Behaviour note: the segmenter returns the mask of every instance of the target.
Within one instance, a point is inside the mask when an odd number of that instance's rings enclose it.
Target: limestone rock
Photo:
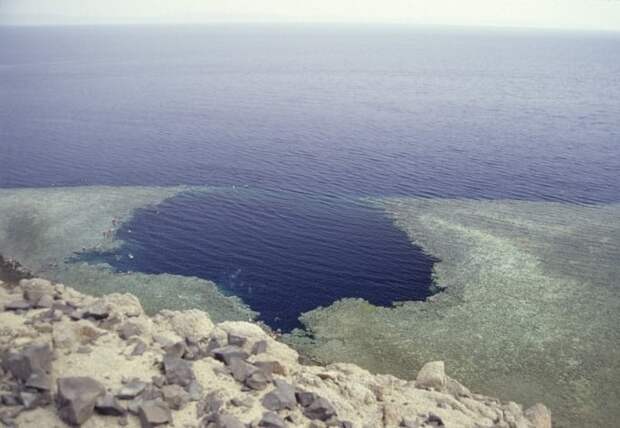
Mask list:
[[[445,386],[446,391],[453,395],[457,397],[460,396],[466,396],[464,397],[472,396],[470,390],[454,379],[446,375],[446,388]]]
[[[189,337],[197,341],[208,338],[214,327],[212,322],[207,313],[199,310],[191,309],[193,310],[177,311],[161,311],[161,316],[166,318],[171,327],[174,332],[183,338]]]
[[[60,416],[67,423],[74,424],[95,412],[103,416],[87,421],[87,425],[137,425],[138,418],[127,417],[127,412],[138,416],[144,428],[179,421],[178,426],[249,428],[293,426],[323,428],[371,428],[385,426],[421,427],[480,426],[499,428],[550,428],[550,414],[544,406],[535,406],[524,413],[522,407],[470,392],[467,388],[445,375],[442,362],[430,363],[419,372],[417,382],[406,381],[387,375],[375,375],[355,365],[340,363],[327,366],[304,365],[297,353],[256,325],[243,322],[224,322],[201,334],[206,317],[201,311],[177,313],[171,311],[154,319],[146,316],[133,296],[121,295],[91,298],[68,288],[55,286],[53,294],[42,294],[36,306],[52,306],[48,310],[0,312],[0,343],[3,368],[0,373],[3,383],[0,393],[0,422],[14,426],[34,427],[58,425],[54,408],[44,405],[50,402],[52,392],[50,388],[52,348],[49,344],[50,336],[60,349],[55,355],[54,374],[77,373],[105,378],[107,387],[115,388],[122,381],[120,396],[131,401],[122,402],[99,385],[79,392],[82,386],[70,387],[60,385],[57,402]],[[16,287],[5,289],[0,283],[0,306],[19,297],[23,290]],[[48,345],[50,351],[39,361],[35,351],[27,351],[34,339]],[[195,413],[188,400],[198,401]],[[30,299],[38,299],[33,290]],[[139,374],[143,379],[130,378]],[[206,397],[202,385],[208,389]]]
[[[254,361],[254,365],[267,373],[272,374],[276,374],[284,376],[288,376],[288,369],[282,364],[278,361],[264,361],[260,360],[258,361]]]
[[[54,324],[52,334],[54,345],[59,348],[70,349],[74,349],[82,345],[92,344],[97,338],[108,333],[106,331],[97,327],[91,322],[87,320],[81,320],[73,322],[66,320],[62,320]]]
[[[268,337],[264,330],[259,327],[258,325],[250,323],[238,321],[226,321],[218,324],[218,329],[220,329],[228,336],[232,335],[246,338],[250,342],[267,339]]]
[[[383,423],[386,426],[395,426],[402,425],[403,418],[400,412],[400,409],[395,404],[388,403],[383,406],[382,413],[383,413],[382,417]]]
[[[36,308],[51,308],[53,305],[54,301],[52,296],[45,294],[38,299],[36,304]]]
[[[534,428],[552,428],[551,418],[551,414],[547,407],[540,403],[538,403],[533,406],[527,409],[524,413],[526,417],[532,424]]]
[[[447,382],[445,371],[445,365],[443,361],[433,361],[425,364],[419,372],[416,378],[415,384],[417,388],[428,389],[443,390]]]
[[[32,279],[25,279],[20,281],[20,286],[23,292],[23,297],[28,301],[35,307],[43,296],[53,297],[56,293],[56,289],[55,288],[50,281],[38,278]]]
[[[93,413],[98,397],[105,395],[105,389],[100,383],[93,379],[88,377],[66,377],[57,380],[57,401],[58,413],[61,419],[71,425],[79,425],[85,422]]]
[[[136,296],[126,293],[113,293],[107,295],[102,298],[105,303],[111,308],[111,316],[118,316],[121,318],[128,318],[139,317],[145,314],[140,302]]]
[[[131,356],[138,356],[143,355],[145,351],[146,353],[147,347],[146,343],[140,339],[135,339],[135,344],[130,353]]]

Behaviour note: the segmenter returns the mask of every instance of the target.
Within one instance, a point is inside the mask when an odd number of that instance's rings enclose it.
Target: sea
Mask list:
[[[620,201],[620,33],[434,27],[330,25],[276,25],[134,26],[0,27],[0,187],[143,186],[197,185],[231,190],[200,195],[183,194],[165,201],[155,210],[143,209],[118,231],[126,257],[108,253],[107,260],[119,271],[178,274],[210,279],[226,292],[240,297],[270,326],[287,332],[299,325],[299,314],[345,297],[360,297],[380,306],[430,296],[434,258],[423,253],[382,211],[363,202],[366,197],[413,196],[431,198],[504,199],[538,200],[590,204]]]
[[[235,296],[266,324],[285,333],[301,328],[300,315],[346,298],[358,298],[380,307],[428,299],[445,285],[435,283],[438,259],[411,241],[417,230],[396,227],[393,217],[373,201],[394,198],[463,201],[446,203],[440,217],[450,219],[451,205],[460,209],[476,201],[507,201],[555,203],[574,207],[603,206],[620,203],[620,33],[483,28],[359,25],[216,25],[51,26],[0,26],[0,186],[6,201],[20,205],[22,195],[50,195],[36,209],[47,210],[56,223],[47,226],[18,213],[0,236],[30,253],[17,224],[70,237],[73,214],[83,234],[98,236],[85,219],[104,218],[118,189],[182,186],[209,191],[173,191],[153,205],[138,207],[112,231],[120,244],[100,251],[74,249],[73,260],[105,264],[119,274],[171,275],[167,287],[182,277],[212,281],[225,296]],[[604,245],[584,244],[583,253],[600,251],[617,244],[601,238]],[[570,221],[563,217],[559,231],[570,236]],[[67,205],[79,200],[81,213],[72,214]],[[103,196],[91,203],[84,199],[90,190]],[[414,224],[433,225],[422,212]],[[571,260],[557,260],[553,266],[571,265]],[[535,227],[533,221],[521,230],[548,230]],[[606,422],[617,417],[607,406]],[[153,293],[163,308],[169,300]],[[121,207],[130,207],[130,196],[124,196]],[[10,193],[35,188],[35,193]]]

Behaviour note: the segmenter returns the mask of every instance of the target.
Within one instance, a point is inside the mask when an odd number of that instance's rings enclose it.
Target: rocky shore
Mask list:
[[[419,371],[415,381],[405,381],[389,375],[375,375],[354,365],[340,363],[327,366],[303,365],[296,351],[275,339],[268,331],[253,323],[228,321],[215,325],[206,313],[198,310],[163,311],[152,317],[146,315],[138,299],[131,294],[111,294],[98,298],[82,294],[68,287],[25,275],[18,271],[0,282],[0,354],[3,360],[0,375],[0,422],[8,427],[121,426],[146,428],[158,426],[235,428],[242,427],[421,427],[551,428],[551,415],[544,405],[538,404],[526,410],[515,402],[506,402],[474,393],[446,374],[442,361],[429,362]]]

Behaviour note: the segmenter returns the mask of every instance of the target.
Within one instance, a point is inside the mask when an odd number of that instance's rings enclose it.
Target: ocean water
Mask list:
[[[300,314],[346,297],[361,297],[377,305],[388,306],[397,301],[420,300],[429,296],[433,259],[411,244],[406,234],[393,226],[382,211],[359,202],[342,200],[335,203],[328,199],[308,198],[273,192],[228,191],[199,195],[183,195],[141,212],[120,230],[119,237],[125,242],[120,259],[113,253],[106,260],[113,266],[124,271],[140,270],[151,274],[170,273],[211,279],[230,293],[239,297],[254,310],[260,312],[260,318],[271,326],[286,331],[302,326],[298,320]],[[130,254],[133,258],[121,257]]]
[[[304,324],[318,341],[310,352],[327,359],[355,353],[355,343],[349,348],[320,341],[322,325],[350,326],[344,316],[381,313],[374,321],[386,336],[413,328],[398,313],[408,313],[408,304],[389,314],[392,302],[421,301],[433,292],[433,278],[460,278],[441,266],[456,266],[456,260],[476,260],[470,248],[483,248],[477,254],[495,254],[487,239],[477,247],[463,245],[463,237],[497,233],[504,250],[514,244],[511,229],[529,215],[507,211],[496,219],[497,229],[459,223],[450,213],[462,206],[441,200],[471,201],[466,215],[489,210],[480,200],[519,200],[532,216],[521,241],[539,245],[538,224],[562,220],[563,234],[557,251],[523,255],[524,260],[540,260],[552,267],[572,266],[581,259],[563,247],[575,245],[566,222],[574,214],[580,237],[587,236],[583,212],[570,207],[610,205],[620,200],[620,35],[613,33],[349,26],[218,26],[0,27],[0,188],[0,252],[19,255],[38,270],[96,293],[147,285],[135,291],[148,299],[148,308],[204,306],[221,318],[256,317],[285,332],[300,326],[299,316],[322,305],[330,318],[307,314]],[[445,358],[466,381],[490,394],[499,389],[482,382],[470,363],[440,352],[409,359]],[[430,199],[440,208],[430,210],[415,201],[407,205],[405,228],[400,210],[391,211],[375,201],[396,197]],[[618,242],[596,229],[582,254],[603,248],[606,261],[616,252]],[[540,278],[505,256],[506,268],[492,271],[514,289],[513,276]],[[594,282],[615,296],[619,279],[615,270],[602,269]],[[493,371],[498,383],[511,380],[514,364]],[[344,298],[364,298],[372,311],[344,302],[329,306]],[[560,381],[552,392],[568,396],[584,386],[567,387]],[[398,368],[364,359],[359,364],[396,373]],[[506,398],[539,398],[535,387]],[[473,320],[467,327],[475,338],[477,328],[490,318]],[[444,237],[459,241],[447,249],[434,241]],[[471,288],[477,269],[462,277]],[[608,409],[601,421],[613,421],[617,414]],[[620,380],[620,374],[606,366],[599,369]],[[570,377],[571,370],[558,367],[559,377]],[[410,355],[418,344],[414,343],[399,355]],[[604,220],[615,231],[614,215]],[[557,403],[560,413],[573,404]],[[619,314],[612,310],[608,319],[614,322]],[[598,272],[588,260],[587,272]],[[605,409],[600,400],[592,408]]]
[[[1,187],[103,185],[231,185],[328,195],[407,195],[447,197],[536,199],[589,202],[618,200],[620,64],[620,36],[615,34],[439,29],[410,29],[406,27],[135,27],[0,28],[0,136],[2,143]]]

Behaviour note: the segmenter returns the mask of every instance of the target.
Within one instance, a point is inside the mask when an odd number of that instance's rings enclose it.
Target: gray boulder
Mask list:
[[[234,346],[241,347],[247,342],[247,338],[243,336],[232,333],[228,333],[228,344]]]
[[[32,308],[32,305],[30,301],[19,299],[21,300],[18,300],[12,301],[6,304],[4,308],[8,311],[14,311],[27,310]]]
[[[177,358],[183,358],[187,350],[185,342],[184,341],[177,342],[166,344],[162,346],[166,356],[174,357]]]
[[[271,373],[244,361],[238,358],[233,358],[230,363],[229,366],[232,376],[238,381],[243,383],[250,388],[254,390],[263,390],[271,383],[272,379]]]
[[[122,324],[117,330],[119,337],[125,340],[129,339],[131,337],[135,336],[139,336],[142,332],[141,327],[137,324],[131,321],[127,321]]]
[[[26,409],[34,409],[35,407],[48,405],[50,401],[50,394],[40,394],[36,392],[32,391],[21,391],[19,394],[19,403]]]
[[[100,320],[104,319],[108,317],[110,313],[107,304],[101,300],[97,300],[97,301],[91,304],[84,309],[84,316],[87,317],[92,318],[96,320]]]
[[[54,300],[52,296],[45,294],[39,299],[38,300],[36,304],[36,308],[50,308],[53,306]]]
[[[57,380],[57,401],[58,415],[62,420],[71,425],[80,425],[90,418],[93,413],[98,398],[105,394],[105,388],[98,382],[92,378],[84,377],[66,377]]]
[[[53,352],[48,343],[44,344],[35,344],[27,346],[19,352],[11,352],[6,358],[3,364],[4,369],[12,374],[14,378],[25,383],[34,373],[50,373],[52,368]]]
[[[223,362],[224,364],[229,365],[233,359],[237,359],[246,360],[250,355],[241,348],[237,346],[228,345],[224,347],[212,350],[212,353],[215,358]]]
[[[45,372],[41,371],[35,371],[31,375],[25,383],[26,387],[34,389],[38,391],[50,391],[52,386],[52,380],[50,375]]]
[[[20,405],[20,399],[18,394],[14,393],[3,393],[0,397],[0,403],[4,406],[16,406]]]
[[[218,412],[224,403],[224,399],[221,392],[217,391],[212,391],[197,403],[197,414],[198,418],[211,414]]]
[[[252,348],[252,354],[256,355],[261,354],[266,352],[268,347],[268,342],[265,340],[260,340],[256,342],[255,342]]]
[[[96,412],[103,415],[116,416],[123,416],[128,412],[112,394],[106,393],[105,395],[98,398],[95,404],[95,408]]]
[[[245,380],[245,385],[250,388],[254,390],[262,390],[266,389],[271,382],[272,378],[271,374],[262,370],[258,369],[250,374]]]
[[[160,400],[163,399],[163,394],[161,390],[159,388],[152,384],[147,384],[144,390],[138,397],[139,398],[144,401]]]
[[[178,357],[165,355],[163,363],[165,377],[168,384],[176,384],[187,388],[195,379],[195,375],[192,369],[191,363]]]
[[[214,356],[213,353],[214,350],[224,347],[226,344],[221,339],[216,337],[213,337],[208,340],[206,347],[204,349],[205,353],[210,356]]]
[[[278,411],[285,409],[294,409],[297,403],[294,387],[287,382],[280,380],[274,381],[276,388],[264,396],[262,400],[263,406],[269,410]]]
[[[148,383],[143,382],[138,379],[131,379],[129,382],[125,383],[117,393],[116,396],[121,399],[132,399],[141,394],[145,389]]]
[[[325,399],[321,397],[316,396],[314,400],[311,404],[303,409],[303,414],[310,419],[315,420],[326,421],[335,416],[336,416],[336,412],[330,402]]]
[[[213,420],[213,424],[214,428],[247,428],[245,424],[240,421],[239,419],[234,416],[227,414],[216,414]]]
[[[297,390],[295,393],[296,398],[298,403],[303,407],[308,407],[317,398],[316,394],[309,392],[301,390]]]
[[[199,401],[203,395],[204,389],[200,383],[197,380],[193,380],[187,388],[187,391],[189,394],[190,401]]]
[[[150,428],[172,422],[172,417],[171,412],[168,406],[165,402],[158,400],[154,400],[150,401],[146,401],[141,404],[138,409],[138,415],[140,422],[142,428]]]
[[[266,412],[258,423],[258,427],[273,428],[286,428],[286,423],[283,418],[275,413],[271,412]]]
[[[251,364],[238,358],[233,358],[229,364],[229,368],[234,379],[240,382],[244,382],[246,378],[258,369]]]
[[[178,385],[165,385],[161,390],[163,397],[164,401],[168,404],[171,409],[178,410],[183,408],[190,401],[190,397],[188,393],[183,388]]]
[[[147,346],[145,342],[140,339],[135,338],[135,345],[133,349],[130,354],[132,356],[140,356],[146,352],[147,348]]]

